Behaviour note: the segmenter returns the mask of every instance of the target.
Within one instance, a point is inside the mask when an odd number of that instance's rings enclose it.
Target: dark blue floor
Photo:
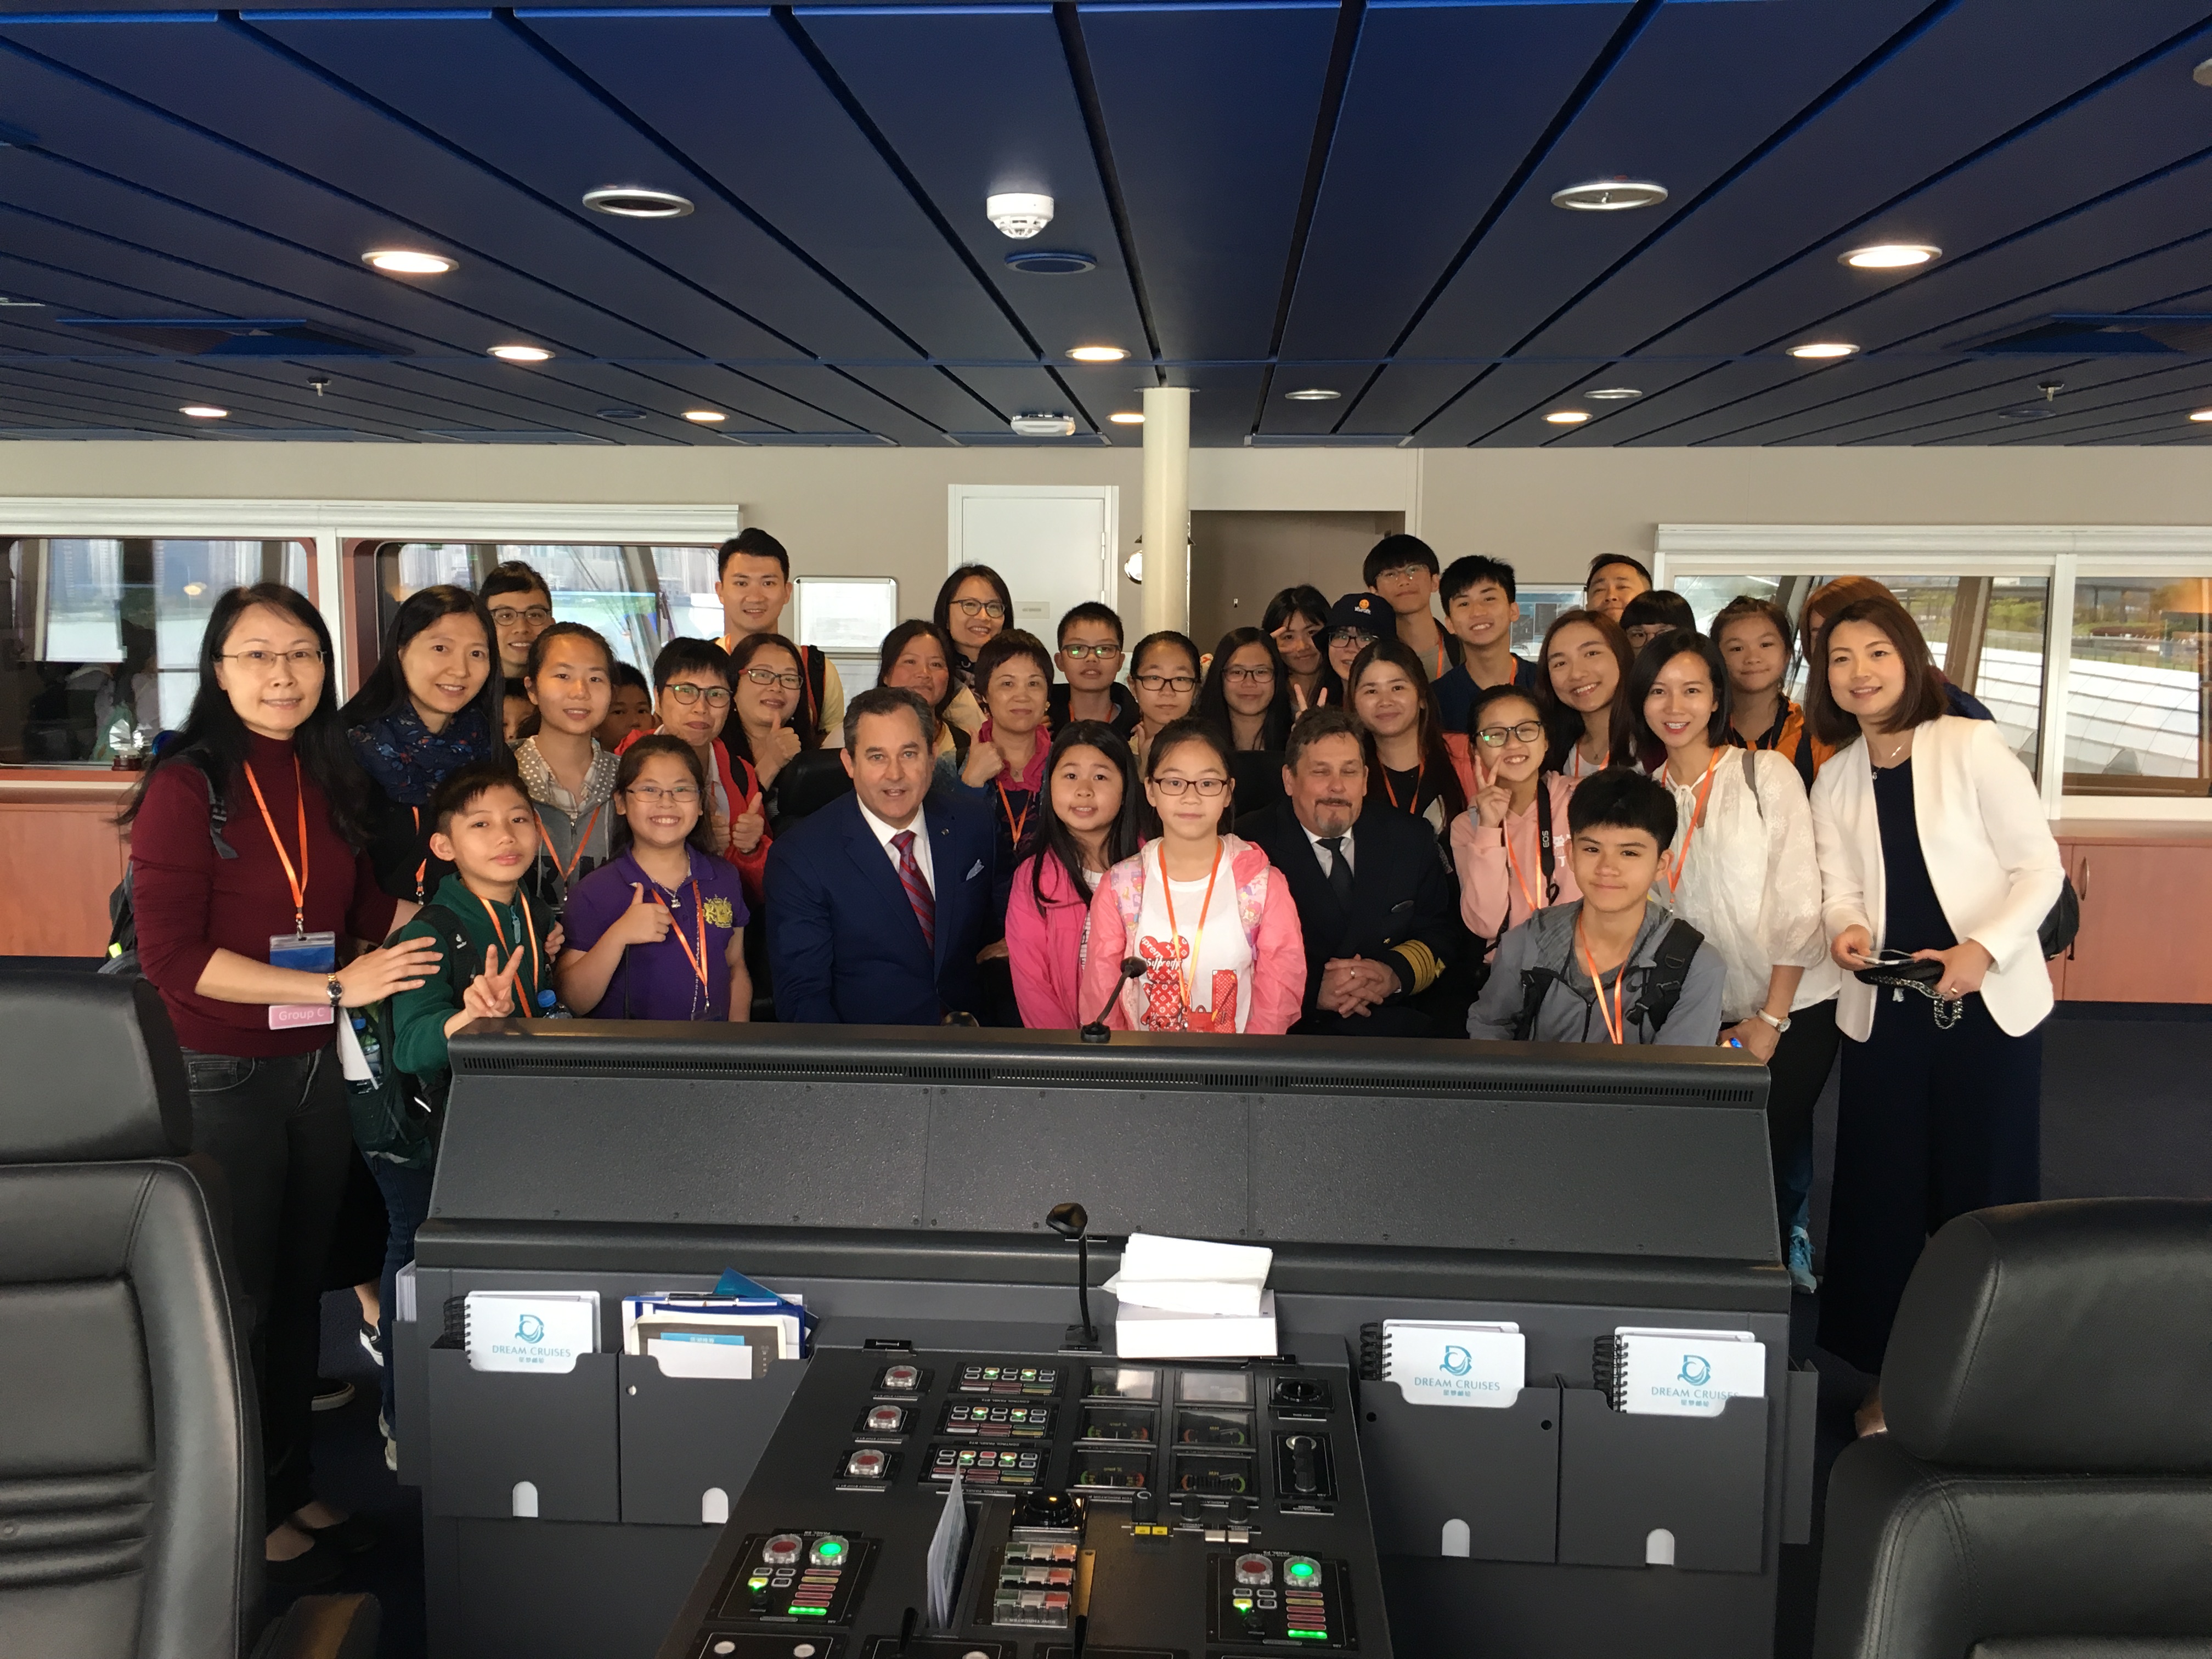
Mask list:
[[[2204,1110],[2207,1078],[2212,1078],[2212,1009],[2094,1009],[2072,1004],[2045,1027],[2043,1188],[2045,1197],[2212,1195],[2212,1115]],[[356,1401],[316,1419],[319,1492],[332,1503],[375,1516],[388,1531],[382,1548],[356,1559],[337,1588],[374,1592],[385,1604],[380,1659],[418,1659],[424,1654],[420,1505],[415,1489],[401,1487],[384,1467],[376,1426],[376,1371],[356,1341],[357,1305],[349,1291],[325,1297],[323,1374],[354,1381]],[[1820,1366],[1821,1409],[1814,1543],[1784,1549],[1776,1647],[1777,1659],[1802,1659],[1811,1653],[1820,1510],[1829,1466],[1851,1437],[1851,1417],[1872,1380],[1813,1347],[1818,1298],[1800,1297],[1795,1311],[1793,1350]],[[1823,1234],[1834,1134],[1833,1079],[1816,1118],[1815,1241]]]

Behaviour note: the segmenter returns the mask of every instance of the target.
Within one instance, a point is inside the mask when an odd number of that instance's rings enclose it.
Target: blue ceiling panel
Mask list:
[[[532,18],[525,25],[665,142],[651,146],[625,132],[617,150],[606,115],[594,108],[586,141],[534,171],[550,194],[572,204],[596,185],[653,182],[671,172],[672,149],[903,333],[939,356],[1004,357],[1024,353],[1024,343],[775,21],[766,16]],[[747,286],[764,275],[701,246],[696,256],[684,245],[695,227],[732,213],[679,181],[662,185],[699,201],[692,218],[630,227],[629,237],[708,280],[726,283],[738,301],[781,319],[785,308]],[[786,330],[823,355],[902,356],[891,346],[865,346],[854,324],[793,320]],[[785,255],[793,294],[804,291],[799,264]]]
[[[1043,7],[1008,8],[931,16],[902,8],[801,14],[801,24],[958,237],[1047,356],[1084,343],[1115,343],[1140,355],[1146,349],[1144,326],[1054,20]],[[1048,194],[1055,201],[1054,222],[1032,242],[1006,239],[983,215],[989,194],[1016,190]],[[1097,260],[1095,270],[1072,276],[1024,275],[1006,265],[1007,254],[1041,248],[1079,252]],[[946,119],[945,88],[964,88],[959,120]]]
[[[1920,9],[1920,0],[1854,0],[1850,5],[1668,5],[1656,15],[1406,343],[1409,355],[1495,355],[1513,350],[1553,312],[1656,233],[1678,228],[1698,198]],[[1566,212],[1551,205],[1550,192],[1570,184],[1622,174],[1658,180],[1671,194],[1660,207],[1615,213]],[[1648,329],[1578,330],[1573,352],[1601,356],[1631,349]],[[1377,386],[1383,425],[1419,422],[1431,411],[1410,406],[1386,375]]]
[[[1626,4],[1370,8],[1363,24],[1281,349],[1286,355],[1372,359],[1383,353],[1529,153],[1632,9]],[[1268,430],[1311,429],[1300,419],[1278,426],[1271,416]],[[1452,156],[1451,166],[1421,165],[1421,158]]]
[[[538,275],[597,308],[602,320],[591,336],[554,335],[532,311],[505,311],[504,321],[561,349],[617,356],[650,349],[729,356],[786,355],[791,348],[726,304],[629,256],[617,239],[564,210],[518,191],[484,165],[393,119],[241,27],[222,22],[117,26],[0,22],[0,38],[15,39],[366,204],[362,213],[364,233],[387,213],[436,239],[441,250]],[[372,243],[362,240],[332,254],[355,259]],[[878,332],[884,350],[899,349],[893,336]],[[251,201],[233,207],[250,216]]]
[[[1132,240],[1164,356],[1181,360],[1258,359],[1267,352],[1337,22],[1334,9],[1251,4],[1209,9],[1172,6],[1085,9],[1080,21],[1132,228]]]

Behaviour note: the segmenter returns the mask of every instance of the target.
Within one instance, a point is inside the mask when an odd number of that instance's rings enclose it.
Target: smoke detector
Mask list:
[[[1009,422],[1012,431],[1018,436],[1036,438],[1062,438],[1073,435],[1077,426],[1074,418],[1064,413],[1050,412],[1032,412],[1016,415]]]
[[[994,194],[987,198],[986,213],[991,222],[1011,240],[1029,240],[1039,234],[1053,220],[1055,202],[1049,195],[1024,192]]]
[[[1576,184],[1553,192],[1550,198],[1553,205],[1571,210],[1606,212],[1635,210],[1656,205],[1668,199],[1668,193],[1665,187],[1653,181],[1616,178]]]

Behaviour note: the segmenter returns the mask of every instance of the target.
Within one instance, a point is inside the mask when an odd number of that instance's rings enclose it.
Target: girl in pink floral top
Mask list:
[[[1146,757],[1146,793],[1162,823],[1162,836],[1109,870],[1092,903],[1080,1006],[1096,1008],[1113,992],[1124,959],[1133,956],[1146,964],[1143,974],[1122,985],[1105,1020],[1114,1029],[1282,1035],[1298,1017],[1305,981],[1304,951],[1298,918],[1290,892],[1260,848],[1219,830],[1234,796],[1230,757],[1219,733],[1201,722],[1185,719],[1161,730]]]

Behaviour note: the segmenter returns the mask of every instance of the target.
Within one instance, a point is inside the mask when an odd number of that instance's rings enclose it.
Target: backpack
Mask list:
[[[391,1001],[386,999],[352,1012],[364,1024],[358,1035],[373,1075],[367,1080],[348,1082],[349,1106],[356,1146],[368,1157],[385,1158],[406,1168],[426,1169],[432,1165],[441,1134],[451,1079],[448,1069],[417,1076],[400,1071],[392,1062],[397,1036]],[[458,918],[441,905],[424,905],[416,918],[436,931],[443,950],[438,974],[450,986],[463,989],[475,975],[466,967],[474,953]]]
[[[96,971],[101,975],[135,979],[143,977],[137,953],[134,902],[134,868],[127,860],[123,878],[109,896],[107,907],[111,918],[111,934],[103,963]],[[239,854],[223,837],[228,813],[225,799],[203,754],[194,750],[178,759],[189,759],[208,789],[210,809],[209,832],[216,854],[220,859],[235,859]]]
[[[1680,999],[1691,963],[1704,942],[1702,934],[1686,921],[1674,919],[1662,938],[1635,1004],[1626,1017],[1643,1025],[1648,1039],[1663,1027]],[[1564,977],[1559,970],[1540,967],[1522,970],[1523,1003],[1514,1027],[1514,1040],[1531,1041],[1541,1005],[1552,985]]]

